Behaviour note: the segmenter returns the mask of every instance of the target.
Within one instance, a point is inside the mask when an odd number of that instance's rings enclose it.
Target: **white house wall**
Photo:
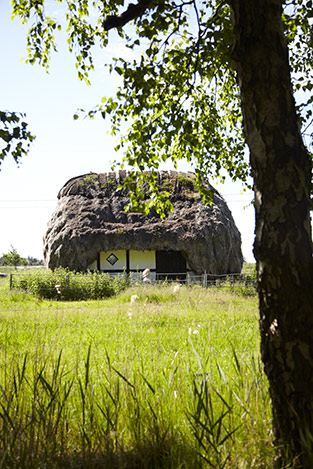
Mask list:
[[[107,252],[101,251],[100,254],[100,270],[106,270],[110,271],[121,270],[126,270],[126,251],[124,250],[114,250],[110,251],[105,251]],[[109,261],[107,259],[111,254],[115,255],[118,259],[114,265],[111,265]]]
[[[111,272],[118,271],[122,272],[127,270],[127,257],[126,250],[112,250],[108,251],[100,251],[100,270]],[[156,268],[156,260],[155,251],[148,250],[140,251],[133,250],[129,250],[129,270],[135,273],[137,272],[141,272],[147,268],[151,269],[151,270]],[[97,270],[99,261],[95,260],[88,266],[88,270]],[[112,253],[118,260],[112,265],[107,259]]]
[[[147,268],[151,269],[155,269],[156,267],[156,262],[155,251],[147,250],[142,251],[130,250],[129,253],[130,266],[130,270],[136,270],[134,271],[144,270]]]
[[[88,266],[87,270],[89,270],[94,271],[92,270],[97,270],[97,260],[95,260]]]

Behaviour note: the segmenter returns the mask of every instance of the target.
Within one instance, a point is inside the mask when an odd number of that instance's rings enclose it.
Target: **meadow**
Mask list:
[[[232,468],[272,468],[274,457],[272,446],[271,411],[267,385],[260,360],[257,297],[211,288],[183,287],[174,295],[172,286],[143,286],[131,287],[113,297],[103,300],[66,301],[44,300],[23,292],[9,290],[8,279],[0,279],[0,468],[68,468],[117,468],[163,469]],[[131,305],[131,297],[136,294],[138,299]]]

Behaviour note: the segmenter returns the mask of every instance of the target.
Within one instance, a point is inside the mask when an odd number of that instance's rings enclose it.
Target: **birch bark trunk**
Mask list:
[[[257,266],[262,360],[268,380],[272,403],[275,443],[280,450],[280,456],[276,464],[281,466],[291,459],[305,469],[313,466],[313,273],[310,208],[311,165],[309,156],[304,146],[298,125],[291,82],[287,43],[283,33],[281,0],[230,0],[234,21],[234,42],[233,57],[239,80],[246,138],[249,146],[254,182],[256,225],[254,250]]]

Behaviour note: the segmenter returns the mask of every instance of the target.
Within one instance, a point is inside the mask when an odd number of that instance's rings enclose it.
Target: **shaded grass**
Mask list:
[[[0,283],[0,468],[83,467],[133,468],[272,467],[270,408],[267,387],[260,363],[256,299],[199,288],[181,288],[178,295],[174,295],[171,287],[130,289],[106,301],[58,302],[38,300],[22,293],[8,293],[6,282]],[[138,294],[137,302],[130,304],[132,294]]]

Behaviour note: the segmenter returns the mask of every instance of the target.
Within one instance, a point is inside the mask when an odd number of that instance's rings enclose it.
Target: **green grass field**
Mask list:
[[[182,287],[176,295],[171,287],[133,287],[107,300],[67,302],[36,299],[28,294],[9,290],[8,279],[0,279],[0,468],[141,468],[271,468],[273,458],[270,402],[266,383],[260,362],[257,299],[219,290]],[[132,305],[130,300],[134,293],[139,297]]]

